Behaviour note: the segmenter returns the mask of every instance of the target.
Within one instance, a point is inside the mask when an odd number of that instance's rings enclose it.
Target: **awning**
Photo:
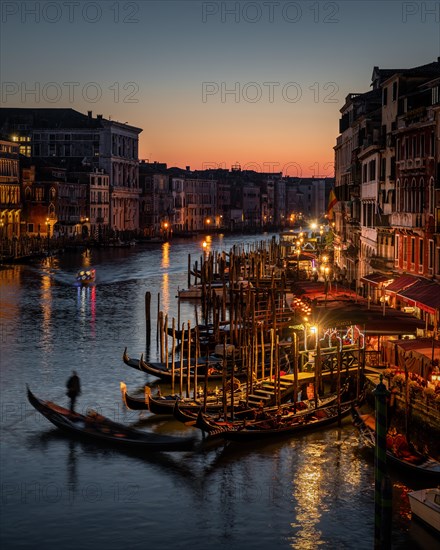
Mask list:
[[[366,275],[360,279],[363,282],[370,284],[374,286],[378,286],[381,283],[391,280],[392,279],[388,276],[378,273],[373,273]]]
[[[390,284],[385,287],[385,293],[391,293],[396,294],[399,292],[404,290],[421,280],[415,276],[407,275],[403,275],[395,279]]]
[[[440,358],[440,343],[432,339],[420,338],[422,339],[409,339],[389,340],[383,343],[384,355],[387,361],[397,364],[402,369],[406,369],[410,372],[414,372],[426,378],[430,370],[433,359],[438,361]]]
[[[419,279],[417,283],[397,293],[397,295],[407,302],[409,302],[420,309],[430,313],[435,314],[436,310],[440,310],[440,284],[437,283]]]

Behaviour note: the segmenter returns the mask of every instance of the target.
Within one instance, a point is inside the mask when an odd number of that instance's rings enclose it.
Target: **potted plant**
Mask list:
[[[400,390],[401,391],[403,387],[405,382],[405,378],[404,375],[398,374],[394,376],[392,380],[393,382]]]

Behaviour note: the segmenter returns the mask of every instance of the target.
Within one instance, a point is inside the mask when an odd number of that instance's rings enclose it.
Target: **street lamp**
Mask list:
[[[307,331],[308,321],[308,317],[304,317],[303,329],[304,331],[304,351],[307,351]]]
[[[301,249],[299,247],[296,249],[297,259],[297,278],[299,281],[299,265]]]
[[[322,275],[324,279],[325,302],[325,306],[326,308],[327,297],[329,289],[329,279],[330,267],[323,265],[321,265],[320,269]]]
[[[316,326],[311,326],[310,328],[310,332],[314,334],[315,334],[315,348],[319,347],[318,346],[318,336],[319,338],[318,327]]]

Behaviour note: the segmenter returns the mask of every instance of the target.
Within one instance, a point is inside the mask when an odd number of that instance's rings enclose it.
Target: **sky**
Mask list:
[[[338,133],[339,111],[349,93],[369,91],[373,66],[384,68],[408,68],[436,61],[440,53],[440,2],[390,1],[208,1],[79,0],[33,1],[3,0],[1,4],[0,55],[1,105],[5,107],[70,107],[84,113],[88,111],[142,128],[139,145],[139,158],[194,169],[218,167],[228,168],[237,163],[243,168],[303,177],[334,175],[334,147]]]

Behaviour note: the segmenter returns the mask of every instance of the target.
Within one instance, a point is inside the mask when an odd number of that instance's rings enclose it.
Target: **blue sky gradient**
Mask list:
[[[332,175],[333,149],[338,131],[339,110],[347,93],[368,91],[373,67],[406,68],[435,61],[440,54],[440,3],[387,1],[287,2],[108,1],[78,2],[2,2],[0,63],[2,87],[2,105],[6,107],[72,107],[83,112],[89,111],[143,128],[140,140],[140,157],[175,165],[201,168],[209,162],[228,167],[237,161],[243,166],[251,162],[260,165],[278,163],[278,170],[292,162],[301,167],[300,175]],[[239,96],[223,93],[235,87]],[[202,96],[208,82],[211,94]],[[70,91],[66,82],[78,83]],[[25,93],[37,85],[36,94]],[[272,81],[272,97],[268,83]]]

